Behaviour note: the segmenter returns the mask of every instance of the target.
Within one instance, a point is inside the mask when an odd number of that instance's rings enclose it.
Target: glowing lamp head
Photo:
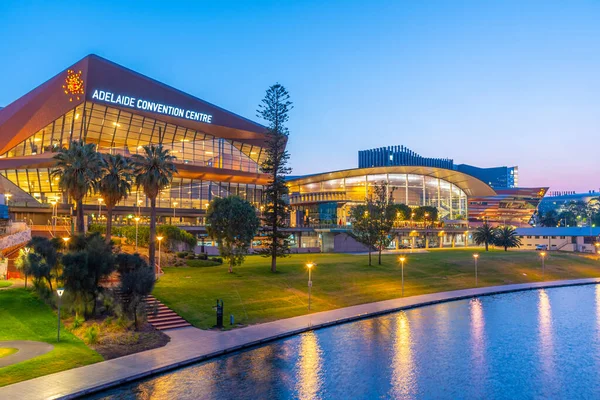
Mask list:
[[[57,291],[58,296],[61,297],[62,297],[62,296],[64,293],[64,288],[58,288]]]
[[[399,260],[402,264],[403,263],[406,261],[406,257],[402,256],[400,258],[399,256]]]
[[[479,255],[480,254],[477,253],[473,254],[474,259],[478,259]]]
[[[312,269],[313,268],[315,264],[311,262],[310,262],[306,264],[306,266],[308,269]]]
[[[67,243],[70,239],[70,237],[63,237],[64,242]]]
[[[141,217],[136,217],[133,219],[137,222],[139,222],[140,218]]]
[[[540,251],[540,255],[542,258],[546,256],[546,252],[542,251],[541,253]]]
[[[103,202],[103,198],[98,198],[98,202],[101,203]]]
[[[156,239],[160,242],[163,238],[163,236],[157,236]]]

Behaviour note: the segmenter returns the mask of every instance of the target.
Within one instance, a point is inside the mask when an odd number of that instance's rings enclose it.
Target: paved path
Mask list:
[[[15,353],[5,357],[0,358],[0,368],[4,367],[39,356],[47,353],[52,350],[54,346],[45,342],[29,341],[0,341],[0,348],[15,348],[19,350]]]
[[[173,339],[164,347],[45,376],[0,388],[0,399],[42,399],[69,398],[80,396],[128,382],[233,351],[313,329],[414,307],[479,296],[549,287],[554,287],[600,283],[600,278],[578,280],[517,284],[437,293],[390,300],[327,311],[261,324],[224,332],[204,331],[192,327],[166,332]]]

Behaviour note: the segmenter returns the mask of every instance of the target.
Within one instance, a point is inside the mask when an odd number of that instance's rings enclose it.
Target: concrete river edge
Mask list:
[[[109,389],[123,384],[233,352],[304,332],[343,323],[428,305],[482,296],[546,288],[594,284],[600,283],[600,278],[528,283],[467,289],[421,295],[353,306],[275,321],[224,332],[206,331],[191,327],[168,332],[171,342],[164,347],[32,379],[0,388],[0,398],[39,399],[70,399]]]

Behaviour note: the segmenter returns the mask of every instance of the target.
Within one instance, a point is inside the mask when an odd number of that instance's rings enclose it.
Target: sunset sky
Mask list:
[[[279,1],[197,2],[134,1],[70,2],[0,2],[0,106],[7,105],[87,54],[96,54],[260,123],[255,111],[268,86],[277,81],[287,87],[294,103],[289,122],[291,163],[294,175],[357,167],[357,150],[392,145],[404,145],[424,156],[453,158],[455,162],[480,166],[519,165],[519,186],[550,186],[552,190],[586,191],[600,188],[599,170],[600,88],[600,1],[388,1],[283,2]]]

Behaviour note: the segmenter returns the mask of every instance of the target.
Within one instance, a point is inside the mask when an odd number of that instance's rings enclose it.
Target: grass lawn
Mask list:
[[[307,271],[304,265],[308,260],[318,264],[313,270],[312,312],[321,311],[400,297],[401,291],[401,274],[396,255],[383,255],[383,265],[377,265],[377,257],[373,258],[374,266],[368,267],[367,255],[335,254],[293,255],[278,261],[278,273],[272,274],[269,270],[270,260],[257,256],[249,256],[243,266],[235,268],[233,274],[227,274],[227,265],[208,268],[164,268],[165,273],[156,284],[154,295],[197,327],[207,329],[215,325],[215,313],[212,308],[218,299],[223,299],[226,325],[230,314],[234,314],[236,323],[253,324],[307,314]],[[479,254],[479,286],[486,286],[552,280],[600,277],[600,261],[591,256],[561,253],[549,253],[546,259],[546,274],[542,277],[539,253],[526,251],[508,251],[492,250],[488,252],[477,250]],[[405,295],[409,296],[475,287],[473,254],[476,250],[462,249],[452,249],[408,254],[405,266]]]
[[[30,292],[20,288],[0,291],[0,341],[7,340],[27,340],[47,342],[53,345],[54,349],[48,353],[30,360],[9,366],[0,369],[0,386],[6,385],[48,374],[101,361],[102,357],[65,329],[61,329],[61,341],[56,343],[57,323],[56,315],[50,307]]]
[[[11,281],[1,280],[0,283],[0,288],[4,288],[12,286],[13,283]]]

